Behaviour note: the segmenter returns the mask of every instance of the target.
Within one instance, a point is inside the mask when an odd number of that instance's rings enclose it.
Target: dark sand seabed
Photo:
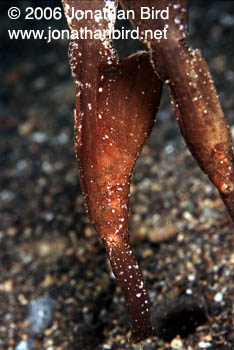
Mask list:
[[[41,333],[32,344],[18,350],[40,349],[45,350],[108,349],[115,350],[140,348],[129,344],[129,320],[122,293],[113,277],[103,248],[91,226],[84,210],[73,144],[73,114],[75,94],[67,59],[67,42],[62,40],[47,44],[41,41],[9,41],[7,35],[8,26],[19,28],[46,28],[49,23],[9,22],[6,13],[8,7],[6,3],[1,3],[1,20],[0,37],[3,55],[0,67],[2,77],[0,111],[1,130],[0,151],[0,350],[13,350],[22,340],[27,338],[29,303],[39,297],[48,296],[57,304],[53,322],[44,330],[41,325]],[[234,341],[233,319],[234,267],[234,249],[233,226],[218,193],[198,167],[185,147],[170,106],[166,88],[153,132],[135,168],[132,184],[130,227],[134,251],[142,268],[153,307],[151,320],[157,329],[157,334],[144,343],[144,350],[169,349],[195,350],[199,349],[230,350]],[[234,66],[233,62],[234,14],[234,1],[205,2],[192,0],[191,5],[189,43],[195,48],[200,48],[210,67],[228,123],[234,138]],[[67,28],[64,20],[50,23],[54,28]]]

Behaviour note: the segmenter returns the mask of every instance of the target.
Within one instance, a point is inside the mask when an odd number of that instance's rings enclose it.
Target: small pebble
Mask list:
[[[171,342],[170,344],[172,348],[173,349],[182,350],[183,348],[183,344],[181,340],[181,339],[178,338],[174,338]]]
[[[30,306],[28,319],[29,325],[29,333],[31,336],[35,336],[39,335],[44,332],[45,329],[49,327],[52,323],[53,321],[53,317],[56,310],[56,302],[52,299],[49,297],[41,297],[31,302]]]
[[[34,340],[30,339],[26,339],[28,340],[23,340],[19,342],[19,343],[15,348],[15,350],[32,350],[36,349],[34,347]]]
[[[203,341],[198,344],[201,349],[206,349],[211,347],[211,343],[205,342]]]
[[[42,143],[46,141],[46,137],[47,138],[45,133],[44,132],[36,131],[38,132],[34,132],[31,136],[31,140],[34,142],[38,143]]]
[[[189,274],[188,277],[189,282],[190,281],[194,281],[196,278],[197,277],[193,274]]]
[[[223,294],[219,292],[214,296],[214,298],[215,302],[219,303],[223,301]]]
[[[193,293],[194,292],[190,289],[186,289],[186,294],[188,295],[192,295]]]

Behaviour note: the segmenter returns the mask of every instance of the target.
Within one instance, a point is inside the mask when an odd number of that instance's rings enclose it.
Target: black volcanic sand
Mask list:
[[[0,36],[3,56],[0,69],[2,78],[0,112],[1,123],[0,154],[1,167],[0,212],[0,350],[13,350],[20,341],[27,338],[27,318],[30,301],[47,295],[57,302],[53,324],[36,338],[35,349],[52,350],[98,349],[138,349],[139,345],[131,346],[128,341],[129,331],[129,321],[122,293],[111,273],[104,249],[85,214],[73,144],[73,112],[75,101],[75,93],[67,58],[67,41],[62,40],[47,44],[43,41],[9,41],[7,34],[7,28],[47,28],[49,22],[11,21],[7,19],[7,2],[2,3]],[[233,275],[234,258],[233,243],[233,227],[216,190],[200,170],[186,148],[177,127],[166,89],[165,89],[155,128],[137,163],[132,180],[130,226],[133,246],[147,283],[152,306],[152,322],[157,330],[152,338],[145,342],[143,350],[170,349],[195,350],[199,349],[226,350],[231,349],[234,342],[232,305],[234,288]],[[232,1],[206,3],[193,0],[191,4],[189,43],[195,48],[200,48],[210,67],[230,129],[234,136],[234,101],[233,94],[234,80],[233,49],[234,27],[234,5]],[[49,23],[53,28],[66,28],[65,19]]]

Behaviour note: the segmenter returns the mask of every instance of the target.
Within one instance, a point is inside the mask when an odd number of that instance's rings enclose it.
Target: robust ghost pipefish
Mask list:
[[[168,36],[167,40],[151,40],[150,38],[145,42],[151,53],[151,61],[156,73],[164,82],[168,84],[169,90],[173,104],[175,115],[181,132],[190,151],[200,167],[217,188],[222,198],[233,221],[234,221],[234,162],[230,131],[226,123],[220,104],[208,67],[199,50],[193,50],[186,45],[185,40],[188,34],[188,23],[187,0],[182,0],[174,2],[167,0],[159,0],[156,2],[158,10],[162,10],[169,6],[169,17],[167,21],[160,18],[156,21],[149,19],[145,20],[141,18],[141,6],[146,6],[153,5],[154,1],[143,0],[138,2],[123,0],[119,0],[124,9],[134,9],[135,19],[130,20],[134,26],[138,26],[143,32],[148,29],[155,30],[168,26]]]
[[[140,269],[131,249],[128,227],[128,202],[131,174],[137,158],[152,129],[161,96],[163,82],[168,84],[177,120],[188,147],[202,169],[218,188],[230,214],[234,219],[233,192],[233,156],[230,135],[206,64],[198,50],[190,50],[185,43],[187,32],[187,4],[184,0],[174,3],[167,0],[151,1],[135,1],[119,0],[125,10],[134,10],[135,18],[131,20],[133,26],[139,27],[142,32],[147,29],[162,29],[166,25],[168,36],[167,40],[145,40],[150,52],[140,52],[124,60],[120,61],[109,37],[91,38],[87,40],[77,38],[71,41],[69,54],[71,69],[76,85],[75,138],[75,148],[79,165],[81,181],[87,214],[104,244],[114,273],[124,293],[131,320],[131,342],[137,343],[151,335],[150,312],[149,299]],[[113,30],[116,18],[95,17],[91,20],[79,19],[72,15],[76,10],[89,11],[117,10],[117,1],[94,0],[89,2],[81,0],[62,0],[69,27],[73,31],[83,27],[89,30]],[[140,15],[140,6],[154,6],[159,10],[169,7],[170,15],[168,20],[143,20]]]
[[[75,40],[70,43],[70,60],[72,73],[76,83],[77,91],[75,119],[75,144],[80,171],[80,175],[87,213],[104,244],[114,273],[124,293],[128,307],[132,325],[131,342],[138,342],[148,337],[151,333],[149,301],[140,269],[131,249],[128,228],[128,200],[130,188],[130,179],[135,162],[144,144],[152,129],[162,90],[162,82],[155,74],[147,53],[139,53],[120,62],[115,51],[108,39]],[[102,1],[63,1],[66,17],[69,19],[72,7],[85,10],[88,5],[92,11],[109,7],[116,8],[118,2]],[[109,28],[115,24],[105,20],[79,21],[75,20],[68,20],[71,30],[86,26],[92,30]]]

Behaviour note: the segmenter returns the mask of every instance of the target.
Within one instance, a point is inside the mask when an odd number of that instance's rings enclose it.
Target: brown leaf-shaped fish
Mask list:
[[[107,39],[103,38],[102,40],[75,40],[71,43],[70,52],[70,59],[72,71],[76,82],[77,90],[75,121],[76,150],[79,163],[82,186],[86,204],[86,209],[90,219],[102,240],[106,249],[115,275],[124,293],[131,318],[131,339],[133,343],[143,340],[151,334],[149,301],[141,272],[131,249],[128,228],[128,201],[130,186],[130,179],[135,162],[144,144],[152,129],[158,105],[160,100],[162,84],[155,74],[149,59],[149,53],[139,53],[123,61],[119,62],[112,47]],[[91,1],[72,1],[64,0],[64,9],[71,29],[77,29],[87,23],[92,30],[109,28],[113,23],[103,20],[79,22],[74,20],[69,20],[72,6],[76,9],[101,9],[105,6],[117,6],[114,2]]]
[[[120,0],[123,7],[127,9],[135,9],[136,19],[132,21],[134,26],[139,26],[142,31],[161,29],[166,26],[168,39],[156,40],[151,40],[148,36],[146,41],[148,46],[151,50],[151,57],[153,66],[160,78],[168,84],[173,103],[176,116],[180,129],[189,149],[201,168],[208,176],[218,189],[233,221],[234,221],[234,163],[230,132],[227,126],[213,82],[210,75],[208,67],[199,50],[193,50],[187,47],[185,40],[187,33],[187,0],[182,0],[174,2],[167,0],[157,0],[156,5],[158,10],[169,8],[169,20],[158,19],[157,21],[149,19],[143,21],[140,14],[140,7],[145,5],[149,7],[155,5],[154,1],[143,0],[139,2]]]

